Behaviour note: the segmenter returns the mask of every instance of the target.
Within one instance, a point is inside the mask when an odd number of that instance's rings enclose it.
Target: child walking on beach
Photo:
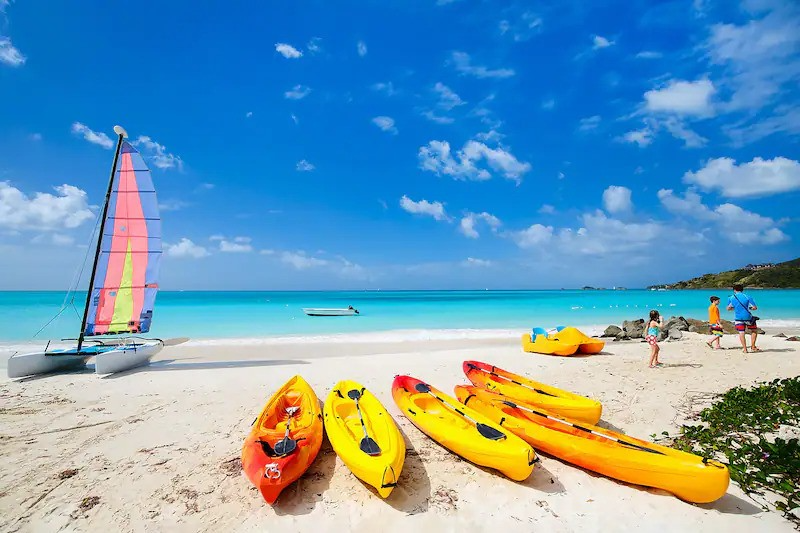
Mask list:
[[[721,349],[720,341],[723,334],[723,329],[721,323],[719,307],[720,298],[716,296],[711,296],[710,299],[711,304],[708,309],[709,317],[708,321],[709,323],[709,331],[712,336],[711,340],[707,341],[707,345],[713,349]]]
[[[651,368],[659,367],[664,365],[658,360],[660,349],[658,343],[658,338],[663,322],[659,312],[655,310],[651,310],[649,316],[645,338],[651,349],[650,355],[649,366]]]

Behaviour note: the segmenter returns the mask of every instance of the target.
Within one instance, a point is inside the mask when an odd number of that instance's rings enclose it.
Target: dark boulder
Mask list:
[[[621,333],[622,329],[615,325],[609,325],[605,330],[601,337],[615,337]]]
[[[640,319],[636,320],[630,321],[627,320],[623,322],[622,330],[626,333],[628,337],[633,338],[643,338],[645,329],[645,323],[644,319]]]
[[[687,318],[686,321],[689,325],[689,331],[693,331],[690,329],[694,326],[697,329],[701,331],[708,328],[708,322],[696,319],[691,318]]]
[[[676,327],[675,328],[671,328],[668,332],[668,336],[670,341],[678,340],[682,339],[683,335],[682,330],[681,330]]]

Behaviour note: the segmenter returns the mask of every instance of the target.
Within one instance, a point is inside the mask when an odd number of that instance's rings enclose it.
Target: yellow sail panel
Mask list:
[[[128,241],[127,249],[123,267],[122,276],[115,301],[114,311],[111,322],[109,326],[109,332],[128,332],[128,323],[132,314],[134,305],[133,294],[133,257],[130,239]]]

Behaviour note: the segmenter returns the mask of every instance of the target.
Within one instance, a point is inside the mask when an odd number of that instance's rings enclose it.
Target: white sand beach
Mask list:
[[[519,484],[459,459],[421,433],[399,414],[389,390],[394,375],[406,373],[423,379],[446,392],[465,381],[460,362],[475,358],[602,401],[604,425],[643,438],[666,431],[674,434],[691,410],[703,407],[691,398],[761,381],[800,374],[800,344],[766,335],[759,340],[763,353],[743,355],[732,336],[723,338],[728,350],[710,351],[700,335],[688,334],[684,340],[662,344],[663,368],[647,369],[647,346],[639,342],[609,342],[601,355],[571,358],[523,354],[517,338],[383,342],[341,338],[331,343],[188,342],[165,348],[150,367],[102,379],[88,372],[0,382],[0,531],[409,531],[619,531],[643,528],[655,531],[793,531],[793,525],[775,512],[764,512],[733,483],[723,498],[709,505],[691,505],[663,492],[619,483],[544,455],[529,479]],[[269,395],[294,374],[302,374],[323,400],[337,380],[348,378],[360,381],[380,399],[396,419],[407,440],[408,453],[400,484],[388,500],[381,500],[349,472],[327,442],[309,471],[270,508],[240,472],[239,457],[243,439]]]

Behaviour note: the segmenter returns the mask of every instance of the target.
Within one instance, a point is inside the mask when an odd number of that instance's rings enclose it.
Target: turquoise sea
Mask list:
[[[387,291],[317,292],[162,292],[158,294],[151,335],[163,338],[185,336],[196,338],[215,338],[311,335],[398,330],[501,329],[525,330],[535,325],[550,327],[557,325],[602,326],[645,316],[650,309],[659,309],[664,316],[677,315],[705,319],[710,295],[715,294],[727,301],[728,291],[696,290],[692,291],[606,290],[602,291],[553,290],[549,291]],[[64,297],[62,292],[0,292],[0,341],[27,341],[60,310]],[[800,326],[800,290],[749,290],[759,306],[757,313],[764,325]],[[85,294],[77,293],[74,301],[76,309],[70,307],[36,338],[45,339],[74,338],[78,332]],[[355,306],[362,314],[357,317],[307,317],[302,311],[302,307],[344,307]],[[732,318],[732,314],[722,309],[722,318]]]

